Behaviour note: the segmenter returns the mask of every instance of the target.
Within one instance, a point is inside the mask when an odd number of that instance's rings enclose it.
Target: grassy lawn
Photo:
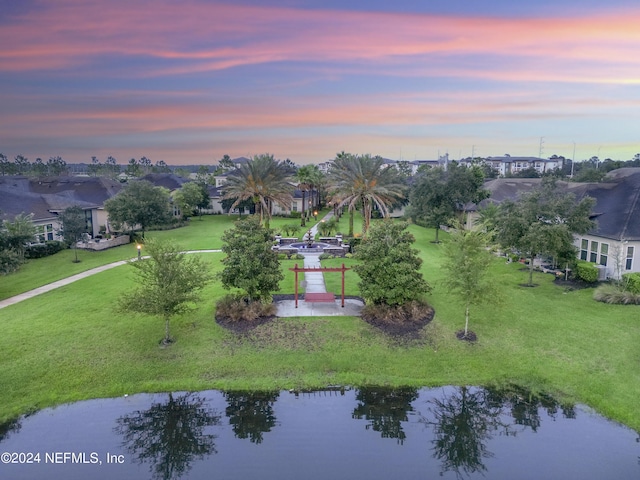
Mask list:
[[[148,316],[118,314],[114,308],[119,294],[134,288],[134,268],[122,266],[1,310],[0,363],[1,400],[0,420],[43,407],[76,400],[146,392],[178,390],[319,387],[330,384],[435,386],[451,384],[478,385],[512,382],[557,395],[561,400],[588,404],[600,412],[640,431],[637,402],[640,397],[640,309],[636,306],[611,306],[591,300],[592,290],[567,291],[553,284],[553,275],[535,274],[536,289],[518,286],[526,281],[526,272],[497,258],[491,270],[503,298],[472,310],[470,327],[480,338],[474,346],[455,340],[454,332],[464,326],[464,309],[442,286],[443,273],[440,268],[440,245],[433,244],[434,230],[411,226],[423,262],[423,274],[434,290],[426,296],[437,312],[434,320],[426,329],[426,341],[399,345],[356,317],[290,318],[263,325],[244,338],[220,328],[214,321],[214,301],[226,293],[217,281],[208,286],[195,312],[172,319],[171,330],[177,342],[169,348],[158,347],[163,334],[163,320]],[[185,248],[219,248],[219,235],[232,224],[227,216],[212,216],[193,220],[188,228],[148,234],[173,238]],[[293,293],[293,260],[281,265],[287,277],[281,284],[281,293]],[[41,259],[24,266],[47,276],[51,259]],[[347,272],[346,294],[357,295],[357,275],[352,271]],[[340,273],[326,275],[328,289],[340,293]],[[222,253],[199,254],[218,272]],[[353,264],[353,259],[332,259],[324,264]],[[127,250],[109,255],[131,258],[135,248]],[[3,283],[26,273],[0,279]]]

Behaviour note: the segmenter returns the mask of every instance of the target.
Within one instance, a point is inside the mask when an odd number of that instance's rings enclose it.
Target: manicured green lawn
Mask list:
[[[474,346],[456,340],[454,333],[465,325],[463,308],[442,286],[439,245],[433,244],[434,231],[410,226],[424,262],[422,271],[434,290],[427,297],[437,311],[434,321],[426,328],[426,342],[398,344],[355,317],[283,319],[260,327],[247,337],[235,336],[214,322],[214,301],[225,293],[217,281],[208,286],[196,311],[172,320],[171,329],[177,343],[166,349],[158,346],[163,334],[163,321],[153,317],[117,313],[115,306],[118,295],[135,287],[133,267],[119,267],[1,310],[0,363],[0,421],[34,409],[86,398],[119,396],[139,392],[206,389],[323,387],[329,384],[361,385],[365,384],[431,386],[451,384],[472,385],[513,382],[557,395],[564,401],[586,403],[602,413],[640,431],[637,402],[640,397],[640,309],[636,306],[611,306],[591,300],[592,290],[567,291],[553,284],[551,275],[535,274],[536,288],[519,287],[527,278],[518,266],[496,259],[491,272],[501,291],[503,299],[472,310],[470,327],[480,338]],[[213,246],[228,217],[218,216],[193,221],[187,229],[151,233],[155,235],[181,234],[185,248],[216,248],[202,245],[208,237]],[[281,292],[293,293],[293,273],[287,270],[293,260],[282,266],[288,277],[281,285]],[[222,253],[199,254],[218,272]],[[347,294],[357,294],[357,274],[347,272]],[[340,274],[330,274],[324,278],[339,291]],[[352,265],[353,259],[333,259],[327,263]],[[131,257],[132,249],[122,256]]]
[[[19,271],[6,276],[0,276],[0,299],[4,299],[81,272],[110,263],[133,258],[138,254],[134,244],[130,244],[96,252],[92,251],[78,250],[79,263],[73,263],[76,254],[71,250],[64,250],[54,255],[40,259],[29,260],[21,266]]]

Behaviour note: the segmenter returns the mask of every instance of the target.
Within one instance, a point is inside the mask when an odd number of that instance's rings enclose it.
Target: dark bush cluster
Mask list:
[[[52,240],[53,241],[46,241],[45,243],[35,244],[30,245],[25,248],[25,259],[34,259],[46,257],[52,255],[61,251],[67,248],[67,246],[64,242]]]

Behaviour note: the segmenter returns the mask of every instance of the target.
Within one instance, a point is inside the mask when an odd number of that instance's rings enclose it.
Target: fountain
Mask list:
[[[297,239],[282,238],[276,237],[277,245],[273,248],[281,252],[289,254],[296,253],[328,253],[333,255],[343,257],[349,250],[349,245],[342,243],[342,236],[321,238],[322,241],[315,241],[311,229],[304,234],[302,241],[297,241]]]

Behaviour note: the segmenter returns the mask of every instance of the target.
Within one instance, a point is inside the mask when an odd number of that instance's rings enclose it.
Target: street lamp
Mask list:
[[[317,220],[317,216],[318,214],[317,210],[314,210],[313,214],[315,219],[316,220]]]
[[[138,260],[141,260],[141,245],[139,244],[137,244],[137,256]]]

